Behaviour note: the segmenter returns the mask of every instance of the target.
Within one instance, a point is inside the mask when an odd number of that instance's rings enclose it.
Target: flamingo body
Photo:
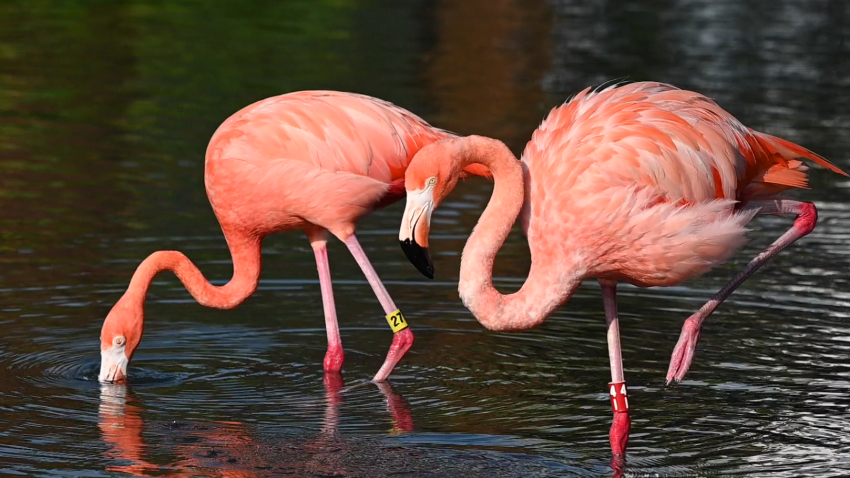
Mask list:
[[[270,98],[244,108],[227,119],[215,132],[207,148],[205,176],[207,192],[216,215],[223,227],[232,227],[264,234],[319,226],[339,235],[350,234],[356,222],[378,206],[403,198],[404,192],[400,186],[408,163],[422,146],[454,135],[432,127],[411,113],[390,103],[366,96],[328,91],[304,91]]]
[[[729,258],[745,243],[745,226],[757,212],[739,207],[748,201],[773,198],[780,190],[806,186],[806,165],[795,157],[805,156],[837,172],[841,170],[814,153],[780,139],[747,128],[706,96],[659,83],[641,82],[595,92],[587,88],[568,103],[553,110],[533,134],[521,158],[527,174],[522,222],[533,255],[561,263],[570,274],[628,282],[640,286],[669,286],[705,272]]]

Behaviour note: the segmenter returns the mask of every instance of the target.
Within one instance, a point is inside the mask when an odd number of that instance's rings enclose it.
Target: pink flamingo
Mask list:
[[[323,368],[330,373],[340,371],[344,357],[336,316],[326,245],[331,233],[344,242],[362,269],[390,322],[395,336],[385,362],[373,379],[383,382],[413,343],[413,335],[355,237],[355,223],[362,217],[405,196],[403,173],[414,154],[427,144],[455,136],[390,103],[369,96],[329,91],[303,91],[265,99],[237,111],[216,130],[206,150],[205,181],[207,194],[231,252],[234,270],[232,279],[222,287],[213,286],[184,254],[176,251],[157,251],[138,266],[126,291],[106,317],[101,332],[102,359],[99,380],[119,383],[127,378],[127,366],[141,340],[144,327],[144,300],[154,276],[165,269],[174,272],[190,293],[201,305],[231,310],[249,297],[257,288],[261,266],[261,240],[268,234],[293,230],[304,230],[314,251],[320,280],[328,342]],[[467,173],[488,176],[489,172],[478,164],[464,168]]]
[[[629,431],[628,403],[621,357],[616,296],[618,280],[642,287],[674,285],[702,273],[730,257],[745,241],[745,227],[756,214],[793,215],[798,217],[789,231],[751,262],[705,306],[685,321],[666,379],[682,380],[691,363],[702,323],[715,308],[756,269],[787,246],[812,231],[818,218],[814,204],[778,198],[779,191],[807,185],[806,167],[798,158],[805,157],[840,174],[847,174],[823,158],[793,143],[747,128],[707,97],[660,83],[642,82],[596,90],[586,89],[566,104],[554,109],[533,134],[520,163],[502,142],[482,137],[453,138],[431,144],[420,151],[405,173],[407,202],[398,238],[411,261],[429,278],[434,273],[427,252],[431,213],[454,187],[462,167],[476,162],[488,166],[495,180],[493,194],[463,250],[458,289],[461,300],[483,326],[490,330],[513,331],[535,328],[570,298],[583,279],[597,278],[602,288],[612,380],[608,387],[615,416],[610,439],[615,456],[624,453]],[[495,258],[520,212],[532,259],[528,278],[518,292],[504,296],[494,288],[491,277]]]

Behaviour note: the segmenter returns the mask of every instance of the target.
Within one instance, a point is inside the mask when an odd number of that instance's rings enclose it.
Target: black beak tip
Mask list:
[[[434,267],[429,252],[427,248],[423,248],[413,241],[409,239],[406,239],[400,242],[401,247],[408,259],[417,269],[421,273],[426,277],[430,279],[434,279]]]

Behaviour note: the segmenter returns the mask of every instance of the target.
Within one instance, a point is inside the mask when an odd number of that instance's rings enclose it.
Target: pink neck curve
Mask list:
[[[254,293],[258,285],[261,266],[261,239],[245,235],[226,234],[226,238],[232,258],[234,271],[232,279],[222,286],[215,286],[209,282],[187,256],[177,251],[157,251],[146,258],[136,270],[125,295],[133,298],[137,305],[142,305],[154,277],[160,272],[167,270],[173,271],[196,301],[207,307],[223,309],[233,309]]]
[[[467,164],[480,163],[490,169],[494,178],[494,189],[490,200],[463,249],[460,270],[459,291],[461,300],[483,326],[491,330],[525,330],[539,325],[559,306],[564,303],[578,286],[578,282],[564,279],[550,258],[536,257],[532,249],[532,264],[526,281],[520,290],[513,294],[503,295],[492,284],[493,267],[497,253],[504,243],[523,206],[524,200],[523,165],[503,143],[493,139],[477,136],[456,139],[454,157],[464,168]]]

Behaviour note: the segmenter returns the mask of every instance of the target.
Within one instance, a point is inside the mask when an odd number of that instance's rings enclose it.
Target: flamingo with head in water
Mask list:
[[[676,285],[725,261],[745,242],[745,227],[756,214],[797,216],[791,229],[754,259],[701,309],[686,320],[673,354],[666,380],[681,380],[691,364],[703,322],[719,304],[762,264],[816,227],[817,212],[814,204],[779,198],[780,191],[807,186],[807,167],[799,158],[807,158],[837,173],[847,174],[817,154],[785,140],[749,129],[704,95],[660,83],[641,82],[595,90],[586,89],[564,105],[553,109],[532,136],[519,162],[501,141],[476,136],[446,139],[422,148],[405,173],[406,206],[399,233],[403,250],[424,275],[434,277],[427,248],[431,214],[455,186],[463,167],[476,163],[489,167],[495,180],[493,195],[463,249],[458,290],[461,300],[483,326],[491,330],[516,331],[536,327],[568,300],[583,280],[595,277],[600,283],[607,322],[612,382],[608,386],[615,415],[610,440],[615,455],[624,453],[629,429],[628,402],[621,357],[616,297],[617,282],[626,282],[642,287]],[[494,288],[492,278],[494,259],[519,215],[530,247],[532,264],[526,282],[517,293],[503,295]]]
[[[358,263],[383,308],[394,336],[387,358],[373,380],[383,382],[413,343],[413,335],[354,235],[356,222],[368,213],[404,197],[404,173],[410,160],[424,145],[456,135],[434,127],[412,113],[390,103],[364,95],[327,91],[303,91],[265,99],[237,111],[216,130],[207,148],[205,164],[205,186],[210,203],[222,229],[233,259],[233,278],[223,286],[213,286],[184,254],[176,251],[157,251],[139,264],[126,291],[106,317],[101,330],[101,367],[99,379],[104,382],[120,382],[126,380],[128,365],[142,338],[144,327],[144,299],[154,277],[163,270],[172,270],[200,305],[229,310],[246,300],[257,289],[260,273],[262,239],[269,234],[293,230],[304,230],[314,251],[320,282],[328,341],[324,370],[337,373],[342,367],[344,357],[335,310],[326,245],[331,234],[344,242]],[[463,167],[467,173],[488,176],[489,172],[479,165]]]

